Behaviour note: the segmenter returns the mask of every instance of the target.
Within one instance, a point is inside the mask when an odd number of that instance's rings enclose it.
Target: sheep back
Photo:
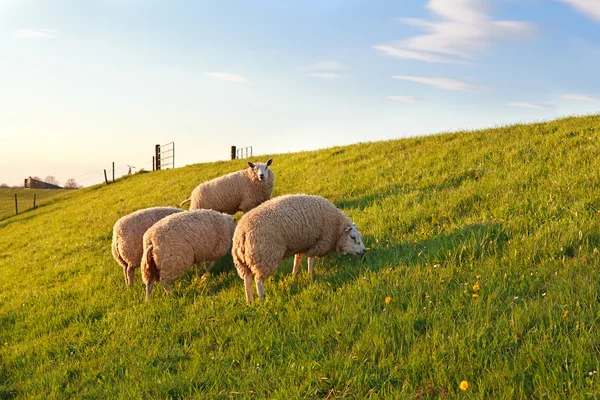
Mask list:
[[[147,283],[154,274],[158,273],[158,279],[170,282],[179,278],[194,264],[206,261],[214,261],[228,253],[231,247],[233,233],[236,225],[235,220],[229,215],[212,210],[196,210],[188,212],[169,216],[160,221],[150,228],[144,235],[144,255],[142,259],[142,272],[144,282]],[[148,254],[149,247],[152,254]]]
[[[352,224],[351,220],[331,202],[323,197],[298,194],[300,195],[286,195],[274,198],[264,203],[245,214],[240,220],[234,234],[232,252],[234,262],[239,275],[243,279],[248,268],[258,278],[269,276],[274,274],[281,259],[299,253],[305,253],[311,257],[319,257],[338,250],[337,243],[344,233],[344,228]]]
[[[239,211],[247,212],[265,201],[270,199],[274,184],[274,172],[268,169],[269,177],[264,181],[258,181],[251,167],[243,170],[238,171],[210,180],[199,185],[193,190],[190,200],[190,210],[205,209],[211,209],[232,215]]]
[[[146,231],[157,222],[163,218],[172,214],[185,211],[181,209],[170,207],[154,207],[136,211],[122,217],[113,225],[113,233],[111,249],[114,258],[120,265],[126,268],[139,268],[143,252],[143,236]]]

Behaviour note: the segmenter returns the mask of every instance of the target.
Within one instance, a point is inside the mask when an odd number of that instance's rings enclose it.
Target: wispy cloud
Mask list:
[[[596,0],[558,0],[571,6],[579,11],[584,14],[592,18],[600,21],[600,1]]]
[[[590,96],[578,94],[567,94],[569,95],[565,95],[561,96],[562,99],[580,101],[600,101],[600,97]]]
[[[400,102],[411,103],[415,103],[419,101],[424,100],[420,97],[414,96],[388,96],[387,99]]]
[[[512,102],[508,105],[515,107],[525,108],[536,109],[544,109],[551,108],[555,104],[551,102],[536,103],[526,102]]]
[[[17,38],[28,39],[37,39],[50,38],[54,38],[58,35],[58,31],[49,29],[20,29],[13,32],[13,36]]]
[[[444,78],[419,77],[417,76],[393,76],[394,80],[395,79],[410,81],[425,84],[446,90],[462,91],[466,92],[476,90],[491,90],[489,88],[482,86],[473,85],[465,82],[452,79]]]
[[[415,18],[398,18],[401,23],[419,28],[429,33],[423,34],[388,44],[380,44],[372,46],[383,55],[399,58],[416,60],[433,63],[450,63],[461,64],[470,63],[477,53],[492,47],[496,42],[527,39],[535,35],[536,29],[534,25],[526,22],[507,20],[493,20],[488,13],[488,4],[486,0],[430,0],[426,7],[440,19],[430,20]]]
[[[207,75],[213,78],[228,81],[240,83],[250,83],[250,82],[246,77],[229,73],[221,72],[208,72]]]
[[[347,79],[352,77],[348,75],[344,75],[336,73],[310,73],[309,76],[325,79]]]
[[[343,65],[340,63],[333,61],[322,61],[311,65],[305,68],[307,70],[344,70],[348,69],[348,67]]]

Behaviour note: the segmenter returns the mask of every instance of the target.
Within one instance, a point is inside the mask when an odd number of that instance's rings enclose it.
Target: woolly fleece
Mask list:
[[[270,199],[273,189],[275,176],[271,168],[267,169],[269,176],[263,181],[259,180],[253,168],[249,167],[248,168],[225,175],[203,183],[197,186],[193,191],[190,198],[181,203],[181,205],[185,204],[188,200],[191,202],[189,210],[206,209],[211,209],[232,215],[239,211],[247,212],[264,202]]]
[[[142,275],[145,285],[158,279],[168,291],[170,282],[181,277],[194,264],[206,261],[214,261],[225,255],[231,249],[232,239],[236,224],[234,219],[229,215],[211,210],[196,210],[169,216],[163,219],[150,228],[144,235],[144,254],[142,258]]]
[[[133,284],[133,274],[135,270],[140,267],[143,251],[143,236],[147,229],[166,216],[184,211],[182,209],[170,207],[154,207],[136,211],[120,218],[115,224],[113,228],[112,246],[111,246],[113,257],[123,268],[126,284],[129,285]]]
[[[343,229],[352,226],[352,221],[330,201],[320,196],[297,194],[277,197],[262,204],[244,215],[240,220],[234,234],[232,250],[233,259],[239,275],[243,280],[249,268],[257,280],[273,275],[277,269],[279,261],[294,254],[305,253],[310,257],[320,257],[332,252],[338,252],[347,235]]]

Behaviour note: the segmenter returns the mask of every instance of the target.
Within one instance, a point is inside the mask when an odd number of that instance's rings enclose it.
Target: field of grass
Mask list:
[[[33,208],[34,194],[36,195],[36,206],[41,206],[47,204],[52,198],[72,192],[68,190],[35,189],[14,188],[0,188],[0,221],[10,216],[14,216],[16,211],[15,208],[15,194],[17,195],[18,209],[19,213],[23,213]]]
[[[118,218],[142,207],[179,204],[199,182],[245,167],[242,160],[204,164],[125,177],[115,183],[78,190],[43,207],[0,222],[0,399],[104,398],[199,398],[475,398],[504,399],[600,397],[600,337],[600,254],[600,115],[526,125],[356,145],[274,156],[275,195],[301,192],[326,196],[355,221],[370,251],[364,256],[332,255],[316,261],[314,280],[308,277],[305,264],[297,278],[291,277],[292,259],[283,260],[275,277],[265,281],[266,301],[246,306],[242,280],[236,275],[230,255],[219,261],[206,283],[196,279],[192,271],[173,285],[173,297],[157,286],[148,304],[138,271],[134,287],[126,290],[120,266],[111,258],[111,227]],[[468,382],[468,390],[459,389],[460,382]]]

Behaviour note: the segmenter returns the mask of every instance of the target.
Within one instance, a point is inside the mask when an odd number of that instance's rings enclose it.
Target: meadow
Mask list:
[[[19,214],[33,209],[34,193],[36,197],[36,206],[47,204],[53,198],[69,192],[68,190],[35,189],[14,188],[0,188],[0,220],[10,217],[15,215],[16,211],[15,206],[15,193],[17,196],[18,208]]]
[[[331,255],[316,261],[314,279],[307,276],[305,263],[299,276],[291,276],[292,258],[281,261],[277,275],[265,281],[266,301],[246,305],[242,280],[237,276],[230,255],[218,261],[207,282],[196,278],[192,270],[174,285],[171,297],[158,285],[147,304],[138,270],[134,287],[126,289],[122,271],[110,253],[112,226],[118,218],[137,209],[160,205],[177,206],[198,183],[245,167],[245,160],[208,163],[129,176],[109,185],[98,185],[69,193],[24,214],[0,220],[0,399],[76,399],[333,398],[486,398],[495,399],[600,397],[600,337],[599,278],[600,216],[600,114],[539,123],[344,146],[316,151],[254,157],[255,162],[272,157],[276,177],[274,194],[303,193],[322,195],[333,202],[355,221],[369,250],[365,256]]]

